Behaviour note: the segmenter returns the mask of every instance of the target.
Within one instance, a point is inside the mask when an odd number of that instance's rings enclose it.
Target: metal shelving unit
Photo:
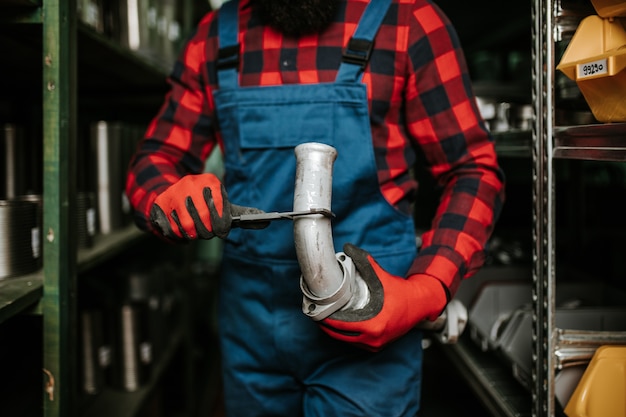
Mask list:
[[[556,170],[554,165],[557,160],[611,162],[626,162],[626,123],[614,123],[568,126],[557,125],[555,115],[555,79],[558,29],[557,24],[561,2],[557,0],[534,0],[531,5],[532,35],[532,100],[535,118],[532,132],[522,132],[495,134],[496,148],[501,157],[532,157],[532,213],[534,226],[532,232],[533,249],[532,276],[533,323],[532,336],[533,358],[531,392],[521,386],[513,377],[509,368],[490,352],[483,352],[465,334],[456,345],[442,346],[444,352],[466,380],[469,386],[494,416],[515,417],[552,417],[562,415],[561,406],[557,404],[555,384],[556,374],[573,354],[584,363],[589,360],[599,345],[612,344],[626,344],[626,332],[607,332],[585,331],[561,328],[556,325],[556,310],[557,276],[567,275],[568,271],[557,269],[557,257],[562,264],[561,254],[557,255],[556,240]]]
[[[3,322],[31,308],[39,302],[43,294],[43,276],[40,272],[0,281],[0,322]]]
[[[8,6],[19,7],[37,7],[41,6],[42,2],[41,0],[3,0],[1,1],[0,2],[0,7]]]
[[[36,307],[43,297],[43,269],[23,276],[0,280],[0,323]],[[85,271],[96,265],[100,264],[131,247],[146,236],[133,226],[113,233],[105,237],[103,236],[97,238],[97,242],[92,248],[78,250],[78,272]]]
[[[534,181],[533,200],[534,204],[533,215],[535,226],[533,233],[534,248],[533,293],[533,352],[534,364],[533,369],[532,416],[554,416],[556,411],[555,388],[555,372],[559,369],[562,353],[572,348],[588,348],[592,352],[598,344],[626,343],[626,332],[588,332],[557,328],[555,323],[556,263],[556,224],[555,196],[556,186],[555,171],[553,163],[555,159],[569,159],[603,161],[626,161],[626,124],[621,123],[563,127],[555,126],[555,44],[557,40],[556,19],[559,2],[555,0],[535,0],[533,6],[533,101],[535,105],[536,124],[533,133],[533,175]]]
[[[613,124],[590,125],[563,127],[555,127],[555,142],[553,152],[553,157],[561,159],[573,159],[599,161],[612,161],[621,162],[626,161],[626,145],[623,140],[626,136],[626,123],[611,123]]]
[[[148,236],[134,226],[129,226],[124,229],[118,230],[104,236],[96,236],[94,245],[90,248],[86,248],[78,250],[78,272],[83,272],[88,270],[95,266],[103,263],[133,246]]]
[[[135,392],[125,392],[118,390],[106,390],[97,397],[81,415],[84,417],[107,417],[111,416],[122,417],[131,417],[135,416],[152,393],[152,387],[163,375],[167,365],[183,342],[183,337],[182,330],[181,329],[170,337],[170,344],[163,357],[156,368],[152,373],[151,378],[152,384],[149,384]]]
[[[0,323],[26,313],[40,314],[43,324],[42,352],[43,356],[42,403],[29,405],[34,416],[57,417],[83,415],[79,412],[76,365],[78,360],[77,319],[79,274],[103,264],[137,245],[147,236],[133,225],[106,235],[97,235],[93,247],[77,250],[75,218],[78,168],[75,156],[78,138],[78,102],[92,103],[97,101],[84,95],[111,92],[111,104],[127,96],[129,106],[138,109],[158,105],[166,88],[167,64],[127,50],[78,21],[76,0],[0,0],[0,51],[12,58],[5,69],[16,77],[7,77],[1,84],[12,95],[17,87],[9,79],[36,98],[41,91],[41,120],[43,135],[43,267],[35,273],[0,281]],[[187,337],[182,326],[171,338],[171,343],[156,370],[150,385],[135,393],[108,392],[96,401],[97,407],[87,411],[85,415],[103,415],[102,410],[109,410],[108,415],[133,415],[137,413],[153,387],[163,375],[168,363]],[[189,29],[192,2],[186,0],[185,23]],[[39,80],[40,88],[33,87],[33,80]],[[105,97],[99,107],[106,107],[108,102]],[[98,72],[84,71],[89,77],[80,71],[96,68]]]

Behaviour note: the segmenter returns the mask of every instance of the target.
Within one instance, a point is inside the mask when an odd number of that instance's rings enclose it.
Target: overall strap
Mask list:
[[[370,0],[359,22],[357,29],[349,41],[343,55],[342,61],[336,78],[336,82],[352,82],[359,81],[368,62],[372,51],[375,37],[391,3],[391,0]]]
[[[239,0],[229,0],[222,5],[219,11],[218,31],[220,47],[218,51],[217,67],[218,75],[218,82],[222,87],[234,88],[238,88],[238,68],[240,56],[240,46],[238,42],[238,10]]]

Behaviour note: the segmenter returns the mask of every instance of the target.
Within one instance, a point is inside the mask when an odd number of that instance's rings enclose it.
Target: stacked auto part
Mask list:
[[[472,285],[460,289],[456,297],[467,305],[469,312],[468,330],[471,340],[483,351],[496,357],[509,367],[514,378],[526,389],[532,390],[532,337],[533,315],[532,284],[528,273],[501,267],[499,274],[493,274],[488,268],[471,278]],[[557,363],[555,389],[559,403],[565,407],[596,350],[601,346],[615,343],[612,336],[616,332],[626,331],[626,293],[606,285],[585,282],[561,282],[555,301],[557,307],[555,319],[558,328],[567,329],[572,338],[570,343],[560,343],[555,352]]]

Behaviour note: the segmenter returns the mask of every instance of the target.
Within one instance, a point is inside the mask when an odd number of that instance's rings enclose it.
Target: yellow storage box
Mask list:
[[[557,69],[561,71],[569,78],[575,81],[597,120],[603,122],[626,122],[626,32],[625,25],[626,19],[618,18],[604,19],[595,15],[591,15],[582,20],[563,55]]]
[[[597,13],[600,17],[607,18],[621,16],[626,16],[626,1],[604,0],[592,0],[592,3]]]
[[[582,377],[567,404],[564,411],[568,417],[626,417],[626,346],[613,346],[605,345],[597,349]]]

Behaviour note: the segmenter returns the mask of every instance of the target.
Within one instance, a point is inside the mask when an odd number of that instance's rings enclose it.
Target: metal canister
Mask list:
[[[37,270],[41,263],[40,239],[37,216],[37,204],[29,201],[7,200],[0,200],[0,278],[8,278],[31,273]]]
[[[23,176],[19,171],[22,165],[20,159],[21,153],[19,147],[20,143],[21,129],[17,126],[13,124],[5,124],[0,127],[0,167],[3,179],[0,185],[0,198],[9,199],[15,197],[19,192],[20,185],[19,182]]]
[[[79,248],[91,248],[94,243],[94,238],[96,234],[96,228],[97,216],[95,198],[95,194],[87,192],[79,192],[77,195],[77,200],[76,221],[78,241],[77,244]]]

